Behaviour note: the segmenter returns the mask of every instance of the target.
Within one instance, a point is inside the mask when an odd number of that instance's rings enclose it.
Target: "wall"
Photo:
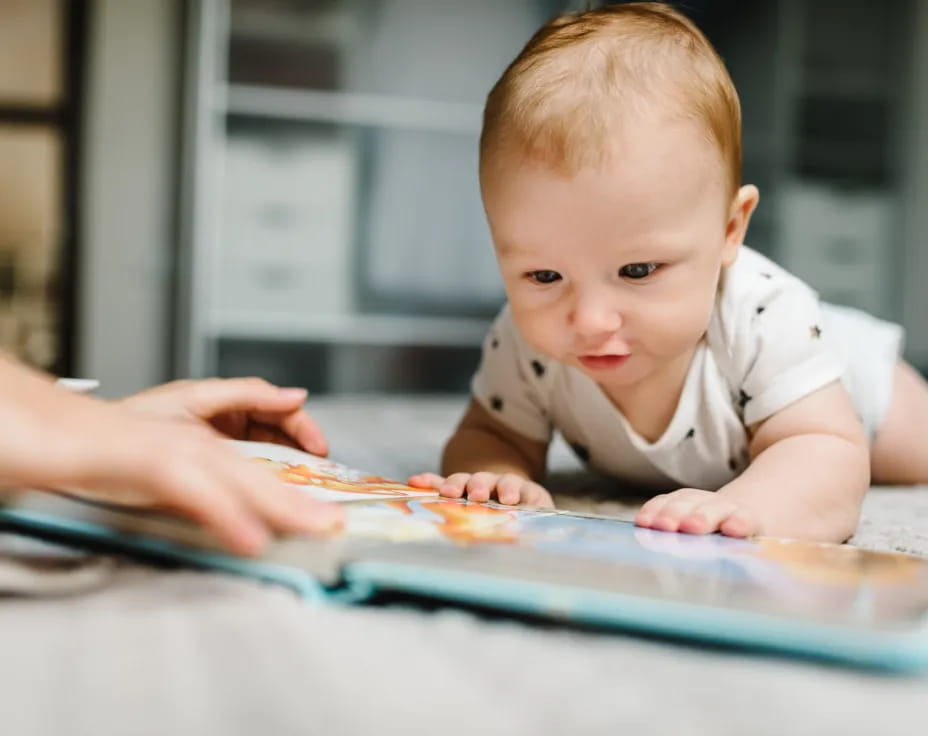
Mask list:
[[[83,176],[81,184],[81,206],[83,215],[77,367],[81,375],[100,379],[104,396],[122,395],[165,379],[168,374],[168,301],[171,297],[171,254],[173,249],[179,72],[182,42],[180,0],[98,0],[93,5],[90,20],[86,87]]]

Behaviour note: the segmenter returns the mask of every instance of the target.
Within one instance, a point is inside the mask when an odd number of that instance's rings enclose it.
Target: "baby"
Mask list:
[[[756,187],[741,184],[740,102],[723,63],[700,31],[685,17],[661,3],[632,3],[555,18],[538,31],[492,89],[487,100],[480,146],[480,179],[482,195],[508,300],[486,339],[470,405],[444,451],[442,476],[427,473],[409,479],[414,486],[438,488],[443,496],[551,507],[551,497],[541,485],[550,438],[557,429],[588,466],[634,485],[665,491],[642,506],[635,523],[653,529],[738,536],[762,534],[842,542],[854,532],[868,484],[928,483],[928,383],[900,359],[902,328],[852,310],[821,305],[811,288],[742,243],[759,195]]]

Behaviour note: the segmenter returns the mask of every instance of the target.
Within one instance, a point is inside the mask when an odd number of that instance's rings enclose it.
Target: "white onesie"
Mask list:
[[[655,489],[686,487],[717,489],[737,476],[748,464],[747,426],[768,418],[788,405],[841,378],[869,436],[873,437],[890,403],[894,369],[902,350],[902,328],[851,309],[821,304],[814,290],[757,252],[742,246],[737,261],[725,271],[707,333],[696,350],[673,418],[661,437],[653,443],[639,436],[593,380],[579,370],[541,355],[527,345],[513,323],[508,305],[502,310],[485,341],[481,364],[472,382],[473,397],[499,421],[525,437],[548,442],[554,429],[560,432],[581,460],[592,468],[635,485]]]

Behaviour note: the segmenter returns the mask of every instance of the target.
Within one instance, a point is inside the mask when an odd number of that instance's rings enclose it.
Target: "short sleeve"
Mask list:
[[[731,375],[729,379],[734,401],[746,427],[766,419],[793,403],[841,378],[844,372],[844,363],[825,339],[822,313],[818,295],[803,282],[764,259],[757,269],[759,255],[753,254],[753,263],[727,274],[726,294],[719,299]]]
[[[498,316],[484,342],[481,362],[472,382],[472,397],[496,419],[514,431],[533,440],[547,442],[551,439],[552,429],[544,388],[547,360],[528,347],[516,329],[507,306]]]

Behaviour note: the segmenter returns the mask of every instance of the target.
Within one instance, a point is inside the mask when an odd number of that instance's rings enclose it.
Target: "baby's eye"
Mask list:
[[[635,280],[645,278],[653,274],[659,268],[660,264],[656,263],[634,263],[622,267],[619,271],[621,277]]]
[[[530,280],[539,284],[551,284],[561,279],[561,276],[558,272],[550,270],[539,270],[530,272],[527,275]]]

